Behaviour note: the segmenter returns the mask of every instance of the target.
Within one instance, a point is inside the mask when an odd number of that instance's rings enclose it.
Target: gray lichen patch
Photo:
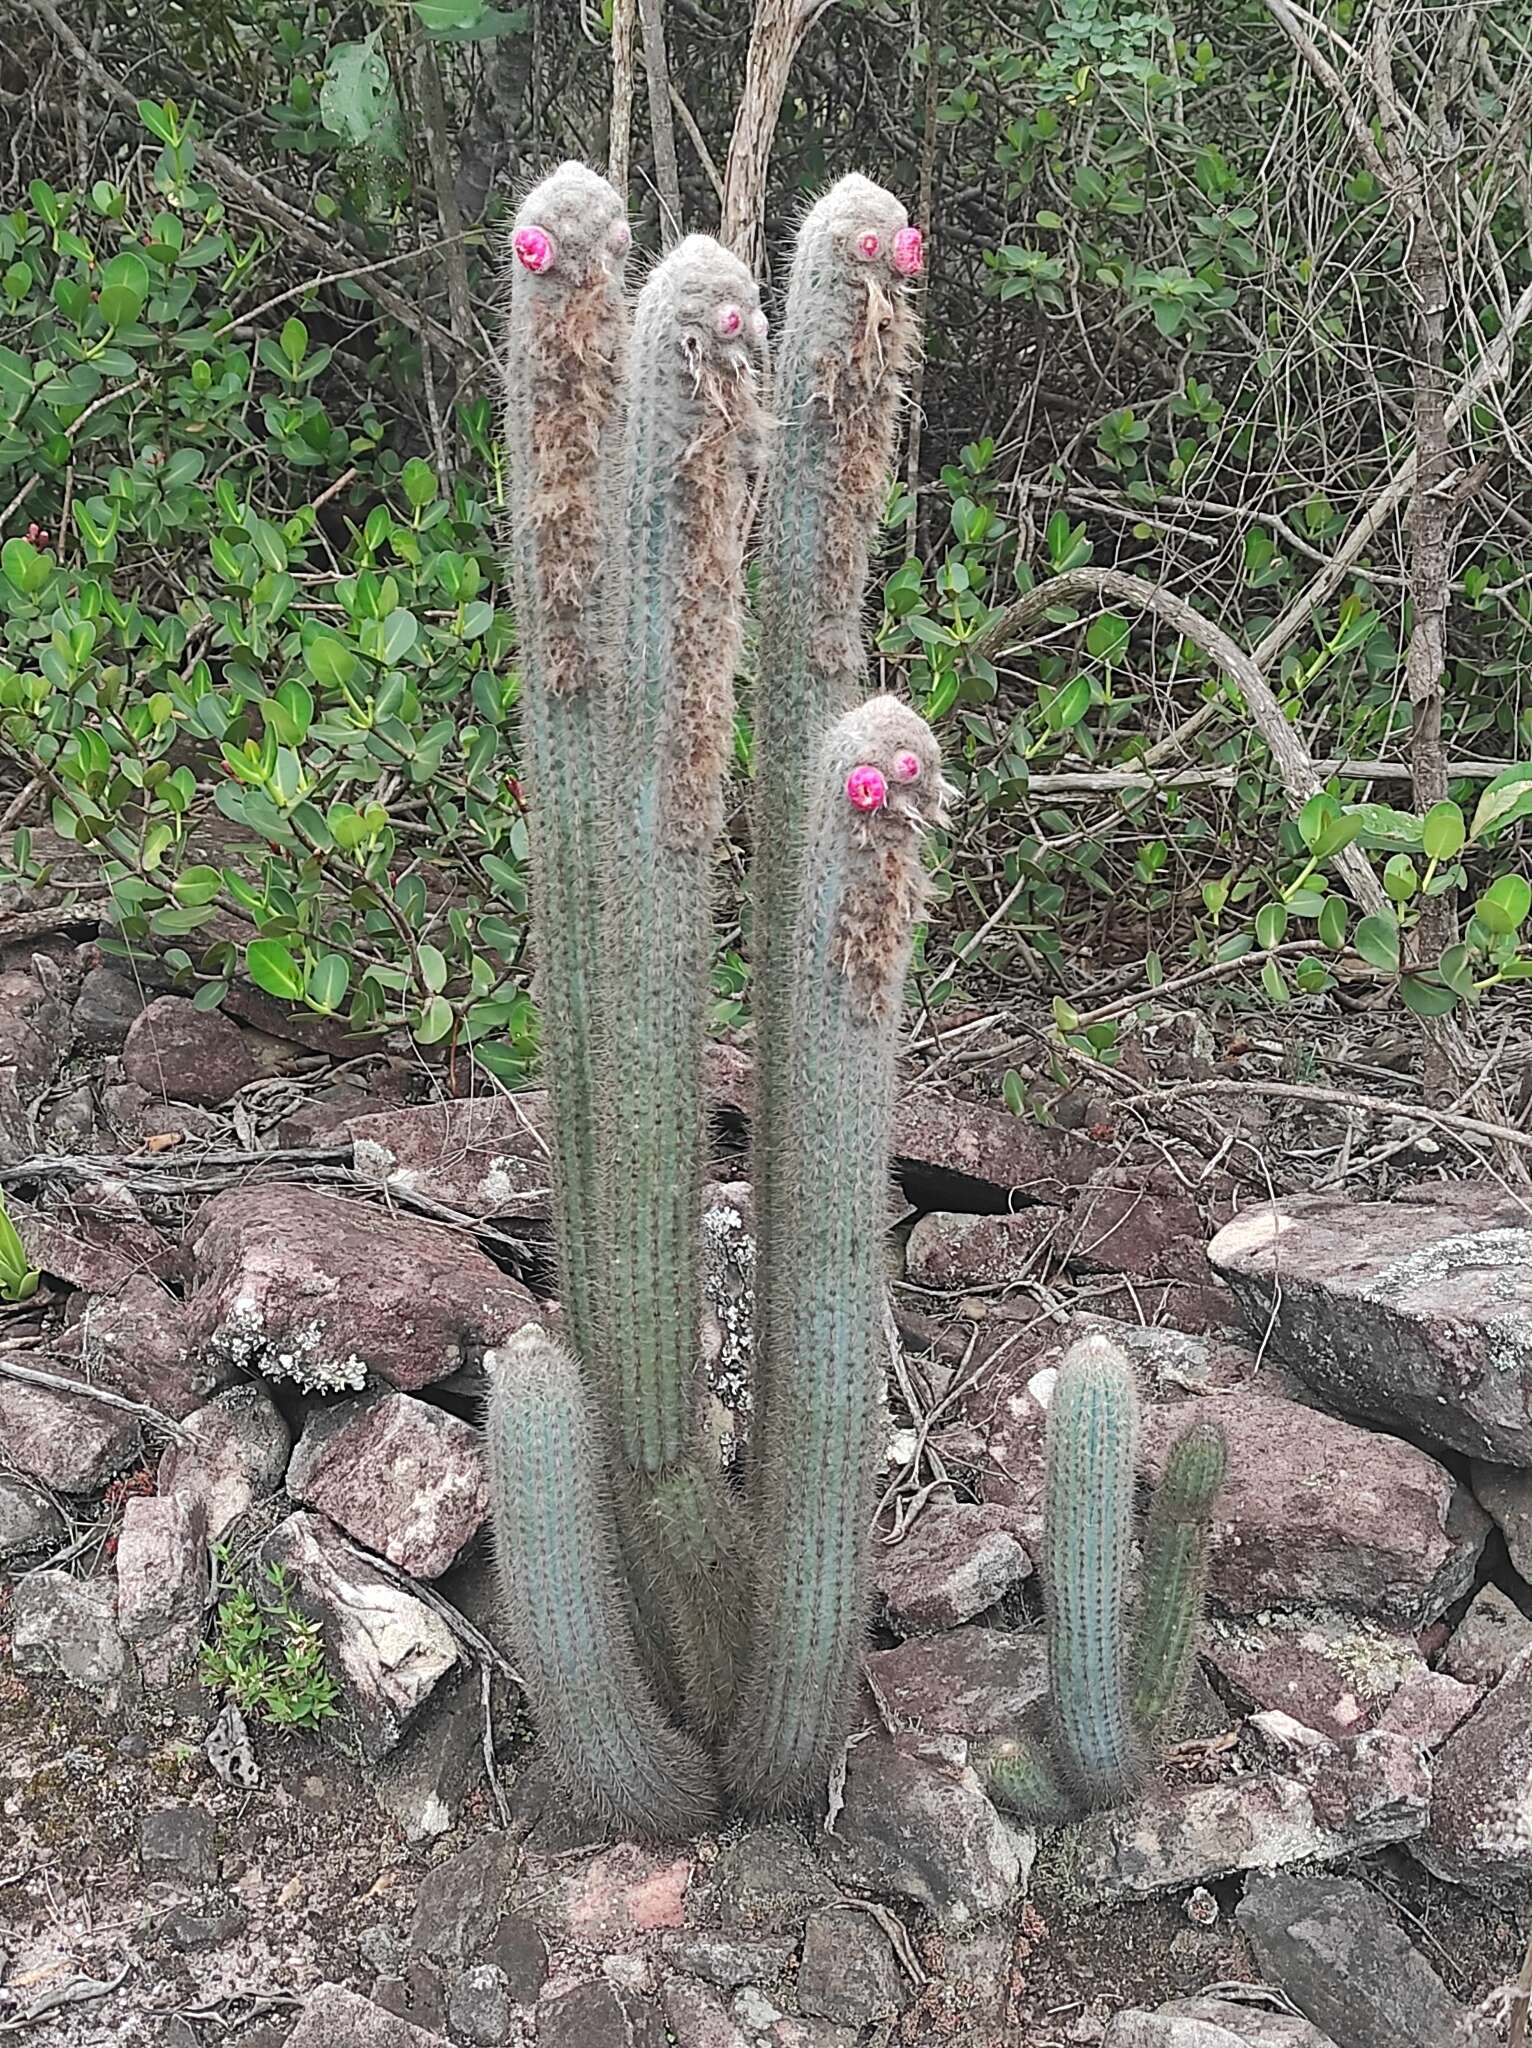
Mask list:
[[[238,1299],[220,1324],[208,1336],[208,1350],[214,1357],[242,1369],[274,1380],[289,1379],[309,1391],[327,1393],[362,1390],[367,1382],[367,1365],[353,1353],[341,1356],[330,1345],[325,1328],[316,1320],[288,1328],[279,1343],[273,1342],[254,1303]]]

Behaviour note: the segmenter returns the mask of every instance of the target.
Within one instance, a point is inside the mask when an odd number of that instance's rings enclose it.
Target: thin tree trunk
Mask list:
[[[924,81],[918,212],[918,224],[927,234],[927,262],[918,284],[920,331],[925,333],[925,302],[930,289],[930,253],[935,241],[935,195],[938,125],[939,74],[938,41],[941,31],[941,0],[925,0],[923,29],[927,53]],[[908,388],[908,439],[905,483],[910,503],[906,518],[906,553],[913,558],[920,553],[920,508],[919,501],[925,352],[918,351],[911,369]]]
[[[442,255],[447,285],[450,323],[454,337],[466,346],[471,344],[474,330],[462,217],[456,195],[455,169],[448,137],[449,120],[436,49],[423,39],[418,49],[416,80],[421,118],[437,207],[445,244]]]
[[[637,0],[614,0],[612,35],[612,90],[607,173],[609,181],[623,198],[627,199],[632,150],[632,123],[635,86]]]
[[[834,0],[758,0],[746,62],[745,84],[732,134],[725,173],[720,237],[758,276],[764,268],[764,216],[770,156],[775,130],[794,58],[806,34]]]
[[[678,166],[670,92],[669,68],[661,0],[637,0],[641,24],[656,188],[660,204],[662,241],[666,248],[675,242],[683,231]]]

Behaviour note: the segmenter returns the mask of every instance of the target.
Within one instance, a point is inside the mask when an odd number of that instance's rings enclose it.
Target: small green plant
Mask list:
[[[281,1567],[272,1565],[264,1575],[271,1590],[259,1597],[246,1585],[237,1583],[217,1607],[213,1637],[202,1652],[201,1677],[204,1686],[231,1696],[242,1711],[273,1725],[314,1733],[337,1712],[337,1684],[327,1668],[320,1624],[296,1611],[289,1580]]]
[[[35,1294],[39,1283],[40,1273],[31,1266],[25,1248],[0,1195],[0,1300],[9,1303],[23,1303]]]

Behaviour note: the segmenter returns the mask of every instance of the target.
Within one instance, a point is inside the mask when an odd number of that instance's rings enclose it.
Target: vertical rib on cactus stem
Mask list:
[[[520,645],[522,736],[529,789],[539,987],[545,1017],[544,1066],[550,1097],[557,1244],[567,1325],[577,1353],[591,1371],[599,1356],[596,1110],[598,1083],[600,941],[593,890],[600,845],[598,780],[603,766],[607,653],[597,601],[607,510],[604,441],[617,430],[628,319],[621,272],[629,238],[622,201],[603,179],[579,164],[566,163],[528,195],[510,238],[505,421],[510,554]]]
[[[706,1825],[717,1813],[713,1771],[700,1750],[667,1719],[641,1666],[617,1557],[608,1487],[578,1365],[567,1349],[542,1330],[528,1325],[489,1360],[491,1387],[487,1433],[498,1564],[514,1659],[550,1760],[580,1809],[627,1833],[669,1840]]]
[[[1138,1403],[1131,1369],[1122,1351],[1102,1336],[1088,1334],[1071,1347],[1061,1362],[1048,1410],[1044,1574],[1047,1608],[1051,1722],[1061,1765],[1077,1792],[1092,1805],[1113,1804],[1133,1787],[1140,1765],[1125,1694],[1128,1580]]]
[[[905,368],[917,337],[899,236],[911,237],[904,208],[891,194],[857,174],[842,178],[806,215],[797,238],[774,374],[773,411],[777,424],[762,523],[758,681],[755,703],[756,787],[752,905],[757,1127],[771,1131],[783,1112],[788,1050],[786,1016],[796,964],[788,941],[796,915],[809,786],[825,731],[860,697],[866,668],[862,620],[869,543],[886,499]],[[756,1205],[763,1272],[774,1264],[779,1204],[796,1199],[793,1188],[776,1188],[771,1153],[756,1161]],[[754,1381],[755,1414],[763,1419],[772,1401],[772,1358],[757,1345]]]
[[[897,1029],[913,931],[923,898],[922,833],[939,815],[943,791],[938,750],[928,727],[908,708],[886,696],[864,704],[831,729],[815,771],[794,949],[795,987],[785,1026],[786,1061],[780,1118],[756,1139],[793,1203],[783,1205],[768,1295],[756,1298],[772,1360],[774,1398],[751,1443],[757,1470],[757,1568],[749,1662],[742,1685],[728,1773],[744,1804],[769,1810],[806,1805],[822,1793],[847,1730],[866,1627],[868,1520],[880,1446],[883,1269]]]
[[[709,1136],[701,1066],[713,944],[709,901],[733,730],[732,681],[742,635],[740,572],[750,473],[760,456],[759,389],[764,329],[754,282],[739,261],[707,237],[688,237],[652,273],[635,310],[623,478],[625,538],[616,558],[616,630],[620,676],[614,707],[607,863],[608,1115],[603,1127],[603,1224],[610,1320],[607,1348],[616,1439],[631,1484],[618,1498],[631,1577],[644,1618],[661,1630],[680,1664],[688,1711],[707,1726],[722,1717],[731,1683],[732,1635],[742,1604],[722,1582],[732,1561],[720,1480],[699,1459],[700,1194]]]
[[[1173,1734],[1195,1663],[1211,1541],[1213,1508],[1224,1479],[1228,1451],[1223,1433],[1214,1423],[1198,1420],[1188,1424],[1172,1445],[1152,1502],[1144,1544],[1139,1610],[1133,1645],[1131,1708],[1135,1729],[1152,1747]]]

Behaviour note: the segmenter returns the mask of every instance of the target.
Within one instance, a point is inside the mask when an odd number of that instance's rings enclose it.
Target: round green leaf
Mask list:
[[[1357,928],[1354,942],[1356,950],[1367,963],[1386,973],[1397,973],[1399,968],[1399,936],[1397,922],[1386,913],[1374,913],[1362,919]]]
[[[423,1007],[413,1034],[419,1043],[426,1045],[438,1042],[448,1034],[453,1025],[453,1012],[450,1004],[442,995],[433,995]]]
[[[1455,859],[1466,841],[1466,824],[1461,810],[1456,803],[1446,800],[1434,806],[1426,814],[1422,823],[1422,846],[1428,860],[1439,862]],[[1441,1014],[1425,1011],[1420,1014]]]
[[[282,941],[263,939],[249,943],[245,953],[246,969],[255,985],[267,993],[286,1000],[300,1000],[304,992],[304,976],[290,949]]]
[[[151,280],[148,264],[135,250],[124,250],[104,265],[98,303],[103,320],[114,330],[137,322],[149,292]]]
[[[1425,1018],[1433,1018],[1445,1015],[1456,1007],[1461,999],[1454,991],[1438,982],[1415,976],[1406,976],[1402,982],[1401,989],[1405,1003],[1412,1012]]]
[[[1497,878],[1485,891],[1477,903],[1474,914],[1487,929],[1498,936],[1518,930],[1532,908],[1532,886],[1520,874],[1506,874]]]
[[[1321,943],[1332,951],[1340,950],[1345,944],[1348,926],[1348,921],[1345,903],[1341,898],[1332,896],[1327,899],[1318,920],[1318,933]]]
[[[1288,911],[1284,904],[1273,902],[1262,906],[1255,919],[1255,931],[1258,944],[1267,951],[1280,943],[1287,929]]]
[[[1091,692],[1089,679],[1083,675],[1077,675],[1069,680],[1053,697],[1043,712],[1044,721],[1052,731],[1069,730],[1081,721],[1090,707]]]

